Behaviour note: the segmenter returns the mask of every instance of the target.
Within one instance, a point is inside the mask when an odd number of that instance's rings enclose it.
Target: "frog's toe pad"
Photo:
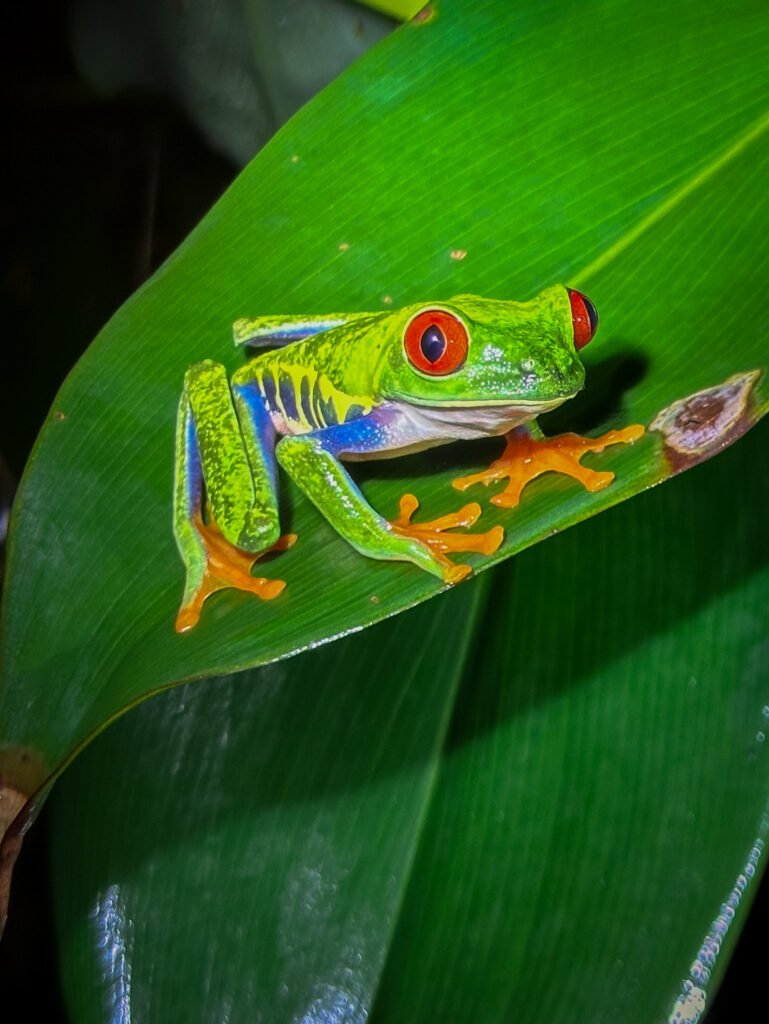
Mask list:
[[[452,483],[455,488],[462,491],[477,483],[487,484],[504,479],[509,480],[505,489],[491,499],[493,504],[503,507],[513,507],[518,504],[522,491],[531,480],[546,472],[558,472],[578,480],[588,491],[595,492],[608,486],[615,479],[612,472],[598,472],[581,465],[580,459],[589,452],[601,452],[607,446],[620,443],[632,443],[642,436],[645,427],[637,424],[622,429],[612,430],[597,438],[589,438],[570,433],[539,440],[533,438],[525,428],[517,428],[507,435],[505,449],[501,457],[493,462],[487,470],[469,476],[456,478]]]
[[[234,588],[253,594],[263,600],[272,600],[279,596],[287,584],[282,580],[251,576],[251,568],[258,559],[269,553],[286,550],[296,542],[297,537],[293,534],[283,535],[272,547],[256,554],[244,551],[228,543],[214,524],[206,525],[199,521],[196,526],[204,545],[207,557],[205,567],[197,587],[191,594],[187,594],[176,618],[175,628],[178,633],[186,632],[196,626],[199,621],[203,605],[209,596],[223,589]]]
[[[453,563],[447,556],[445,552],[473,552],[490,555],[498,549],[504,538],[504,530],[500,525],[482,533],[453,533],[448,531],[458,528],[467,528],[473,526],[481,515],[481,507],[477,502],[469,503],[456,512],[422,523],[413,523],[412,518],[420,504],[414,495],[404,494],[400,500],[399,516],[390,523],[397,534],[417,540],[427,546],[442,568],[444,582],[453,584],[463,579],[473,571],[469,565]]]

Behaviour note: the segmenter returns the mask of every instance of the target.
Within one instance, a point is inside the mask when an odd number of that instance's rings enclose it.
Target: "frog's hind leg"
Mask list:
[[[269,600],[284,590],[285,582],[251,576],[253,563],[267,551],[289,547],[295,537],[280,538],[274,457],[274,430],[253,383],[230,390],[224,366],[205,360],[188,369],[178,415],[176,438],[176,470],[174,500],[174,533],[187,573],[184,595],[176,623],[177,632],[185,632],[197,624],[206,598],[221,589],[235,587]]]

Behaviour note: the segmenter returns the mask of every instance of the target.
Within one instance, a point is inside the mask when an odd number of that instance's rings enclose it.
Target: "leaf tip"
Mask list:
[[[678,472],[709,458],[741,437],[759,418],[760,412],[751,401],[754,388],[762,373],[759,369],[733,374],[721,384],[701,390],[674,402],[659,412],[650,425],[650,430],[660,433],[664,437],[665,454],[674,472]]]

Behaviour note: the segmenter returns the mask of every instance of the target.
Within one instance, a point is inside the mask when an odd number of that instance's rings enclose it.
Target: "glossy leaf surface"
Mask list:
[[[551,425],[592,430],[637,421],[649,425],[660,409],[683,397],[766,365],[764,282],[769,218],[764,198],[767,164],[764,74],[769,48],[766,11],[751,4],[715,11],[703,22],[700,4],[661,5],[639,22],[624,3],[575,9],[445,3],[430,17],[397,31],[302,111],[252,163],[163,269],[117,313],[64,386],[40,440],[18,499],[5,607],[4,740],[10,747],[32,749],[50,772],[120,711],[172,682],[272,660],[371,623],[435,594],[441,586],[411,566],[372,563],[349,549],[289,485],[284,488],[284,525],[299,533],[300,543],[279,561],[289,587],[271,606],[231,593],[214,598],[193,636],[172,633],[182,574],[169,526],[174,414],[184,367],[194,360],[211,356],[236,368],[241,357],[229,342],[229,325],[239,315],[281,311],[376,308],[461,292],[523,297],[558,278],[589,291],[602,313],[601,340],[589,349],[591,388]],[[631,449],[608,451],[592,463],[618,472],[616,485],[593,496],[561,477],[538,481],[515,514],[487,509],[483,524],[507,526],[506,544],[481,569],[661,479],[677,467],[663,456],[660,435],[649,434]],[[478,447],[379,465],[360,474],[367,495],[379,510],[393,515],[403,489],[415,490],[430,518],[459,504],[449,485],[459,466],[471,472],[496,453]],[[760,376],[736,422],[738,434],[766,409],[768,388]]]
[[[95,741],[54,792],[55,885],[63,974],[72,1020],[82,1024],[133,1019],[202,1024],[217,1020],[527,1023],[695,1021],[711,999],[763,866],[769,762],[767,688],[769,550],[763,510],[769,500],[769,477],[758,472],[769,437],[766,421],[723,457],[521,556],[500,570],[409,613],[325,649],[206,686],[179,688],[148,702]]]

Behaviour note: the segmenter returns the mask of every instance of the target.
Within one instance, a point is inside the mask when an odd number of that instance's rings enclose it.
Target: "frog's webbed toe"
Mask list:
[[[588,491],[595,492],[608,486],[614,479],[613,472],[598,472],[582,465],[580,459],[589,452],[601,452],[606,446],[622,443],[632,443],[643,435],[645,427],[638,424],[616,430],[612,430],[596,438],[589,438],[571,433],[540,439],[534,438],[525,427],[512,430],[506,437],[506,446],[503,454],[483,472],[454,479],[453,486],[461,492],[477,483],[489,484],[504,479],[508,481],[506,488],[490,500],[493,504],[503,507],[514,507],[518,504],[522,491],[530,481],[546,472],[557,472],[578,480]]]
[[[433,557],[442,569],[445,583],[458,583],[473,571],[470,565],[453,563],[446,552],[474,552],[489,555],[498,549],[504,538],[504,530],[500,525],[482,533],[465,532],[461,533],[448,532],[458,528],[467,528],[473,526],[482,513],[479,503],[468,503],[458,511],[424,523],[413,523],[412,518],[420,504],[413,494],[404,494],[400,500],[399,516],[390,522],[391,527],[397,535],[415,540],[426,546]]]
[[[224,537],[215,523],[205,524],[198,516],[191,521],[201,540],[205,553],[205,562],[195,579],[188,578],[188,587],[176,619],[175,628],[180,634],[194,627],[199,621],[203,604],[209,596],[223,589],[234,588],[250,593],[264,600],[271,600],[279,596],[286,586],[285,580],[252,576],[251,570],[255,562],[268,553],[285,550],[293,545],[297,539],[295,534],[284,535],[273,545],[257,553],[248,552],[232,545]]]

